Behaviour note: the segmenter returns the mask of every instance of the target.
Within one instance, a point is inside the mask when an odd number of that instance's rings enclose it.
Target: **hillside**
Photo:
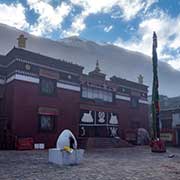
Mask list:
[[[151,58],[141,53],[137,52],[130,51],[113,45],[105,44],[101,44],[87,40],[83,40],[77,37],[72,37],[64,39],[57,41],[53,41],[49,39],[42,38],[34,36],[3,24],[0,24],[0,54],[5,54],[15,46],[17,46],[17,37],[22,33],[28,38],[27,43],[27,49],[48,56],[66,60],[67,61],[79,64],[84,66],[85,68],[84,72],[86,73],[94,69],[95,64],[97,59],[99,60],[102,71],[107,74],[107,77],[111,77],[113,75],[119,76],[128,80],[137,81],[137,76],[141,73],[144,77],[144,83],[148,85],[151,94],[152,74],[152,69]],[[180,95],[180,85],[179,81],[180,77],[180,72],[172,68],[171,66],[164,62],[159,62],[159,74],[160,90],[160,94],[171,96],[176,96]]]

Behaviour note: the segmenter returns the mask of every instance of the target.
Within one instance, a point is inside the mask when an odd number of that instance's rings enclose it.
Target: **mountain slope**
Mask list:
[[[17,46],[17,37],[22,33],[28,38],[27,43],[27,49],[44,55],[61,59],[82,65],[85,67],[85,71],[86,73],[94,69],[95,64],[97,59],[99,60],[102,71],[107,74],[108,78],[114,75],[119,76],[128,80],[137,81],[137,76],[141,73],[144,77],[144,83],[148,85],[151,94],[152,74],[152,69],[151,58],[141,53],[130,51],[116,46],[110,45],[105,45],[100,44],[90,41],[80,39],[77,37],[72,37],[60,40],[61,41],[53,41],[49,39],[42,38],[33,36],[29,34],[8,26],[6,25],[0,24],[0,54],[5,54],[15,46]],[[174,69],[168,64],[163,62],[159,62],[159,69],[160,93],[170,96],[176,96],[180,95],[180,85],[179,81],[180,77],[180,72]]]

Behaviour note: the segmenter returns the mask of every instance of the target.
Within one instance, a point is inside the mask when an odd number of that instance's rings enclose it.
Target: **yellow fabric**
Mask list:
[[[70,153],[72,153],[73,149],[68,146],[64,146],[64,151],[66,151]]]

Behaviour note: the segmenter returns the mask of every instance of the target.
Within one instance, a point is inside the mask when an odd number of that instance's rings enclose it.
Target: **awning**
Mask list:
[[[44,107],[39,107],[38,110],[38,114],[47,115],[56,115],[56,117],[59,113],[58,114],[58,109],[54,108]]]
[[[43,69],[40,69],[39,74],[40,76],[52,79],[59,80],[59,73],[57,72],[55,72]]]

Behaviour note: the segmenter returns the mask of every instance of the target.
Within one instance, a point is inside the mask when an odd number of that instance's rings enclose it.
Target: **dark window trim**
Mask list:
[[[49,97],[57,96],[57,80],[44,77],[40,77],[39,88],[39,94],[43,96],[51,96]],[[42,79],[49,80],[53,81],[54,88],[54,92],[51,94],[43,92],[42,93],[41,87],[42,83],[41,85],[42,81]]]
[[[100,88],[94,87],[83,86],[81,85],[80,89],[81,87],[80,91],[81,89],[80,94],[80,98],[84,100],[99,101],[99,102],[110,103],[114,103],[115,101],[115,92],[106,90]],[[106,92],[110,92],[112,95],[112,101],[106,101],[100,98],[93,98],[83,97],[82,95],[83,91],[83,87],[95,89]]]
[[[56,131],[56,126],[57,128],[56,124],[57,126],[57,120],[58,116],[54,115],[48,115],[38,114],[38,132],[51,133],[52,133]],[[54,117],[53,120],[53,129],[49,130],[51,129],[41,129],[41,121],[40,116],[50,116]]]

